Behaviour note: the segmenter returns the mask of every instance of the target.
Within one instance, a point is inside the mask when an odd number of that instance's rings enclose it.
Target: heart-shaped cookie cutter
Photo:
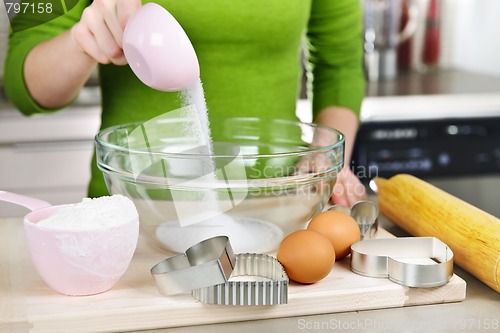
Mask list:
[[[350,208],[345,206],[339,205],[334,205],[327,210],[336,210],[351,216],[357,223],[360,229],[361,239],[365,239],[372,238],[375,234],[378,229],[378,219],[379,211],[378,206],[374,203],[370,201],[365,200],[363,201],[359,201]]]
[[[413,287],[436,287],[446,284],[453,275],[453,252],[445,243],[434,237],[404,237],[400,238],[376,239],[363,240],[351,245],[351,270],[358,274],[370,277],[385,278],[402,285]]]
[[[166,295],[172,295],[207,287],[227,282],[236,264],[236,257],[233,251],[227,236],[217,236],[205,240],[190,247],[184,254],[180,254],[166,259],[151,268],[151,273],[156,283],[160,293]]]

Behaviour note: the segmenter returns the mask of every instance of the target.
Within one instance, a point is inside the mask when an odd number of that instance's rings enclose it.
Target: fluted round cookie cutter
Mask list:
[[[203,288],[197,289],[192,292],[193,297],[203,303],[209,304],[226,305],[269,305],[286,304],[288,300],[288,287],[289,279],[283,267],[276,258],[268,255],[247,253],[236,255],[236,264],[230,278],[244,277],[256,277],[260,280],[229,281],[225,283]]]
[[[359,241],[351,246],[351,270],[358,274],[370,277],[387,278],[392,281],[405,286],[426,288],[440,286],[448,283],[453,274],[453,252],[445,243],[434,237],[403,237],[401,238],[371,239]]]

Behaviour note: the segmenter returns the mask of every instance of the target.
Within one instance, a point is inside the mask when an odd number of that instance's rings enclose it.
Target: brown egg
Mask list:
[[[289,278],[297,282],[309,284],[319,281],[329,274],[335,262],[335,251],[329,239],[316,231],[308,230],[299,230],[290,234],[282,240],[277,252],[277,258],[284,267]]]
[[[309,230],[313,230],[318,232],[329,238],[332,243],[335,250],[336,258],[337,260],[345,257],[350,254],[350,248],[352,244],[360,240],[360,230],[358,225],[354,219],[350,215],[337,211],[332,210],[330,211],[326,211],[319,214],[311,220],[307,228]]]

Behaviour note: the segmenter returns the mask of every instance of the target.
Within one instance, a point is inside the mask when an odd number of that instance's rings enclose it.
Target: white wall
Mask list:
[[[500,0],[445,0],[445,6],[450,9],[444,13],[446,20],[450,19],[453,28],[450,32],[450,45],[452,49],[449,51],[444,51],[449,58],[450,64],[453,67],[475,72],[491,75],[500,76]],[[449,6],[452,2],[453,6]]]

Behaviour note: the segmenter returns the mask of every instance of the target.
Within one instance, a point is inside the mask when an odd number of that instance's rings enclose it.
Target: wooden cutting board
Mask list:
[[[151,247],[142,238],[127,272],[112,290],[98,295],[78,297],[65,296],[53,292],[37,274],[30,260],[25,244],[21,218],[0,220],[0,332],[46,332],[50,333],[130,331],[257,319],[276,318],[373,309],[389,308],[460,301],[465,299],[466,285],[464,280],[455,275],[447,285],[431,289],[408,288],[383,279],[364,277],[350,272],[348,258],[336,263],[330,275],[316,284],[303,285],[290,282],[288,304],[272,306],[221,306],[201,304],[191,298],[190,294],[166,297],[159,294],[148,270],[168,255]],[[378,237],[394,237],[383,230],[379,230]]]

